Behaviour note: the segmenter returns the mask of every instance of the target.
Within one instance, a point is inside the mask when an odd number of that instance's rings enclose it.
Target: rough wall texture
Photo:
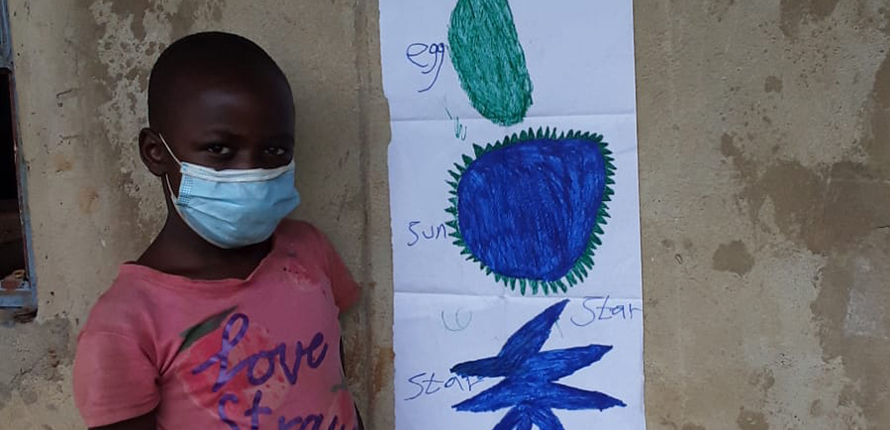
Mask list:
[[[890,429],[890,206],[890,69],[888,3],[880,1],[798,0],[764,1],[645,1],[635,4],[645,282],[647,401],[650,428],[680,430],[723,429]]]
[[[875,0],[636,1],[638,87],[646,324],[647,417],[651,429],[691,430],[720,429],[890,429],[890,131],[890,5]],[[389,135],[387,107],[381,91],[376,1],[352,0],[314,1],[270,0],[40,1],[10,0],[16,57],[20,115],[39,280],[40,311],[37,322],[0,328],[0,428],[58,430],[81,428],[70,398],[70,370],[76,333],[92,302],[111,282],[118,262],[136,256],[155,232],[162,217],[159,185],[140,166],[135,153],[135,134],[145,122],[144,97],[148,68],[160,49],[173,38],[206,28],[241,32],[267,47],[292,79],[298,110],[299,185],[307,201],[297,215],[314,221],[328,232],[367,291],[362,307],[348,317],[347,330],[351,381],[374,429],[392,429],[391,273],[385,155]]]

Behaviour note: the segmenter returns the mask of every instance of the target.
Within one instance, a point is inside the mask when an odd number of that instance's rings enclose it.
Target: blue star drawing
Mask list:
[[[603,410],[613,407],[626,407],[625,402],[600,392],[583,390],[554,382],[600,360],[613,347],[605,345],[591,345],[558,350],[540,351],[568,302],[564,300],[551,306],[524,325],[509,338],[497,356],[458,364],[450,370],[461,377],[505,377],[497,385],[467,400],[453,406],[457,411],[477,412],[491,412],[506,408],[511,408],[493,430],[531,430],[533,425],[542,430],[564,430],[563,425],[551,409],[574,410]]]

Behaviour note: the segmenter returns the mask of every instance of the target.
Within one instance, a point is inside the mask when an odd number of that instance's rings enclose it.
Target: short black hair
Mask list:
[[[151,71],[148,89],[148,109],[149,123],[152,128],[161,127],[165,120],[170,106],[182,89],[179,85],[187,84],[189,78],[198,78],[212,74],[226,73],[257,79],[282,80],[290,93],[290,87],[285,75],[278,65],[265,50],[251,40],[235,34],[214,31],[197,33],[183,37],[170,45],[160,54]]]

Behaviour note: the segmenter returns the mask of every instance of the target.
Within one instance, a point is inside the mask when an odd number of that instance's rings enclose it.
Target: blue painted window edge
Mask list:
[[[27,195],[27,170],[22,153],[22,143],[18,127],[18,102],[15,87],[13,56],[8,7],[7,0],[0,0],[0,68],[7,68],[11,73],[10,79],[11,87],[12,123],[15,130],[15,154],[18,173],[18,199],[20,216],[22,221],[21,225],[26,255],[26,272],[25,279],[20,282],[17,288],[9,290],[0,290],[0,308],[15,308],[36,309],[37,305],[35,262],[32,243],[32,232]]]

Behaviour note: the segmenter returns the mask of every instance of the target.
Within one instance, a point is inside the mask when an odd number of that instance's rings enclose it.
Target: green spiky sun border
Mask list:
[[[523,296],[529,288],[534,295],[542,290],[545,295],[563,293],[588,277],[588,271],[594,267],[594,252],[602,243],[599,236],[604,234],[602,226],[607,224],[606,218],[610,218],[607,202],[611,201],[614,191],[611,186],[615,184],[613,177],[616,167],[607,142],[603,142],[603,135],[593,133],[570,130],[566,132],[558,132],[556,128],[538,128],[536,133],[533,128],[519,133],[505,136],[503,140],[488,144],[484,147],[473,143],[474,157],[462,155],[463,165],[454,162],[454,169],[447,171],[453,180],[446,181],[450,187],[448,200],[451,205],[444,210],[455,218],[445,223],[454,231],[448,235],[454,239],[453,244],[461,248],[460,255],[467,255],[466,260],[479,264],[480,269],[490,276],[494,275],[495,281],[514,291],[518,285]],[[586,140],[597,145],[603,158],[605,171],[605,184],[602,200],[588,240],[588,246],[569,271],[559,279],[552,281],[510,277],[496,273],[477,258],[468,247],[460,234],[458,202],[458,187],[462,176],[468,167],[477,159],[484,155],[502,148],[537,139],[561,140],[566,139]]]

